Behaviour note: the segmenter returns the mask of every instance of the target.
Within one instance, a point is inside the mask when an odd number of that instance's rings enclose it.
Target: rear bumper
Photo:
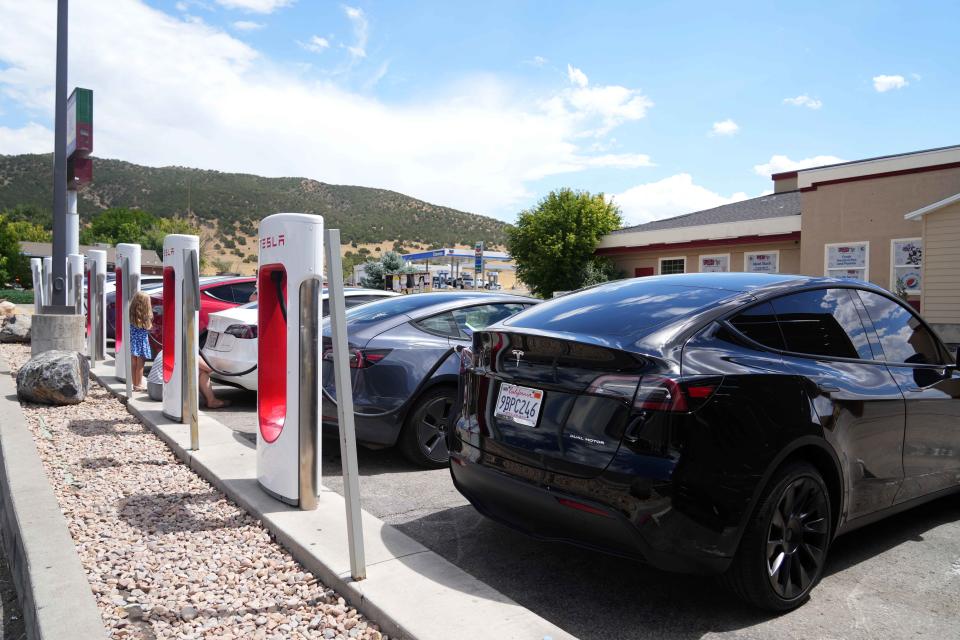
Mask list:
[[[204,348],[202,353],[211,366],[219,370],[227,372],[234,372],[245,371],[251,367],[253,363],[231,357],[224,357],[224,354],[208,348]],[[257,391],[258,387],[258,372],[255,370],[242,376],[223,376],[214,372],[210,375],[213,379],[223,381],[240,386],[251,391]]]
[[[732,559],[711,549],[713,540],[701,545],[702,530],[691,531],[689,538],[675,528],[676,515],[668,505],[654,513],[634,515],[632,520],[611,506],[582,496],[539,485],[474,462],[460,452],[451,452],[451,475],[455,486],[477,510],[486,516],[538,539],[560,542],[637,560],[666,571],[706,575],[724,573]],[[664,539],[673,540],[664,546]]]

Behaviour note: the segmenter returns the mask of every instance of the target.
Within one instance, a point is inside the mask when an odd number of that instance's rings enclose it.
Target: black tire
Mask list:
[[[416,401],[408,414],[398,441],[398,447],[406,458],[419,466],[427,468],[442,468],[447,466],[449,458],[446,442],[446,432],[450,425],[456,393],[454,388],[444,386],[427,390]]]
[[[732,564],[722,579],[737,596],[751,605],[773,612],[786,612],[803,605],[822,576],[832,532],[832,518],[829,492],[819,472],[810,463],[793,462],[779,469],[770,480],[762,495],[754,516],[748,524]]]

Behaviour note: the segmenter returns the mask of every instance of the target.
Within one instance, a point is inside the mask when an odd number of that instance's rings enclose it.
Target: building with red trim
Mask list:
[[[704,271],[760,271],[857,278],[873,282],[908,297],[949,342],[960,341],[960,145],[774,174],[774,194],[618,230],[602,238],[596,253],[610,257],[621,270],[632,276]]]

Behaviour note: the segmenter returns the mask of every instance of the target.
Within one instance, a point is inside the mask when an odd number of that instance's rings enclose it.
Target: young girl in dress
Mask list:
[[[143,373],[145,361],[152,359],[152,352],[149,342],[149,332],[152,327],[153,314],[150,298],[143,291],[138,291],[130,302],[130,345],[132,360],[132,385],[135,390],[142,391],[146,389],[143,383]]]

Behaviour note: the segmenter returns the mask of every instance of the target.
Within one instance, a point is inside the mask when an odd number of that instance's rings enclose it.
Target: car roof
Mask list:
[[[635,282],[639,286],[646,282],[655,282],[677,286],[726,290],[732,293],[748,293],[761,298],[766,293],[779,293],[789,289],[827,286],[858,287],[888,293],[884,288],[869,282],[848,278],[837,278],[791,274],[769,273],[727,272],[714,272],[710,273],[689,273],[640,277],[598,284],[581,290],[602,287],[616,283],[622,284]]]
[[[414,297],[423,303],[406,314],[413,319],[421,318],[448,310],[484,303],[519,302],[536,303],[541,301],[533,298],[511,294],[484,292],[468,292],[463,291],[450,293],[438,292],[411,294],[405,297],[409,298]]]

